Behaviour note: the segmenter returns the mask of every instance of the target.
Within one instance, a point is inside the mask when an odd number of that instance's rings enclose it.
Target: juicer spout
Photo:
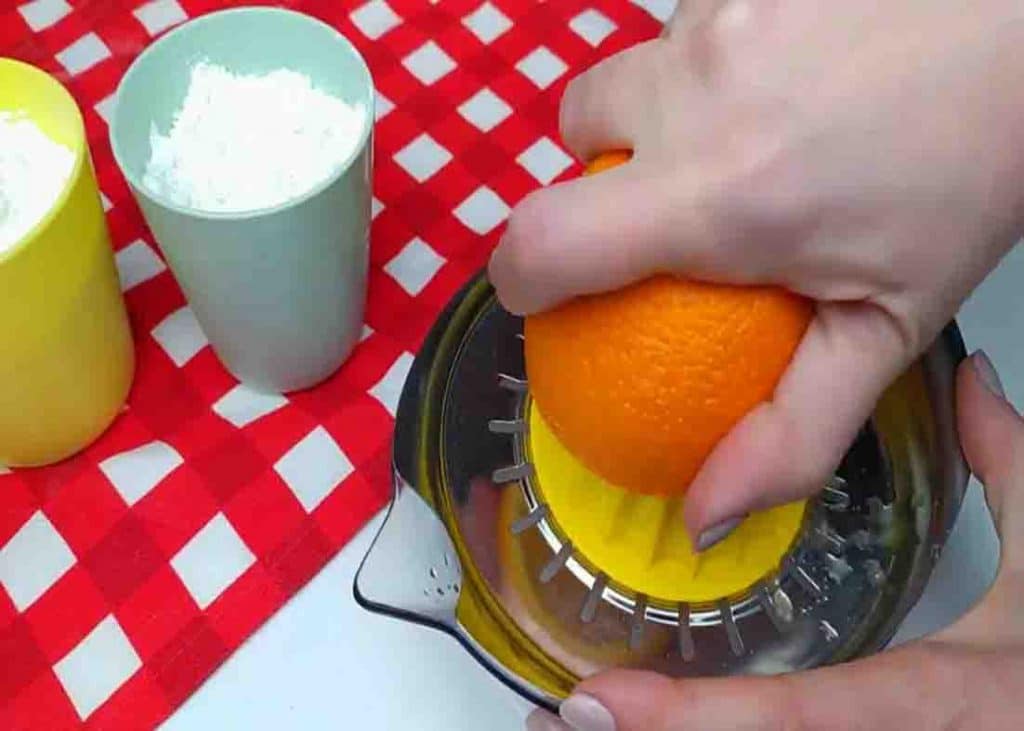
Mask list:
[[[462,584],[462,570],[456,551],[442,522],[423,498],[396,472],[394,498],[377,536],[357,572],[353,588],[356,601],[368,610],[450,631],[456,628],[456,609]]]

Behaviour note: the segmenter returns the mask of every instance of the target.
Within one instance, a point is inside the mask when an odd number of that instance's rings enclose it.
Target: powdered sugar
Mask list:
[[[13,247],[50,211],[62,192],[74,167],[75,158],[71,150],[48,137],[26,114],[0,110],[0,254]]]
[[[315,87],[307,76],[285,68],[258,75],[240,75],[206,61],[192,67],[189,89],[167,135],[152,127],[151,132],[151,153],[142,184],[178,205],[210,212],[240,212],[275,206],[306,193],[331,176],[356,148],[368,123],[366,110],[359,106],[351,106]]]

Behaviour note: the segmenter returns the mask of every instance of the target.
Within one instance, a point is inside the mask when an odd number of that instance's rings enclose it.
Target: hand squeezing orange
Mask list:
[[[563,445],[591,471],[623,489],[646,494],[683,494],[713,447],[744,415],[771,396],[813,315],[810,301],[777,287],[712,284],[659,275],[616,291],[579,298],[552,310],[525,318],[525,354],[531,393],[542,416]],[[628,153],[609,153],[598,158],[586,169],[589,175],[627,161]]]

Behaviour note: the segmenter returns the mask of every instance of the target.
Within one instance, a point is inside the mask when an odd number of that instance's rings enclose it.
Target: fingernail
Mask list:
[[[730,535],[738,526],[742,522],[743,518],[732,518],[721,522],[707,529],[701,533],[697,541],[696,548],[697,552],[702,552],[707,550],[720,542]]]
[[[974,369],[979,378],[989,390],[992,393],[1001,398],[1005,398],[1005,392],[998,374],[990,359],[983,350],[978,350],[971,356],[971,362]]]
[[[572,695],[561,704],[559,711],[560,716],[574,731],[615,731],[616,726],[614,718],[610,712],[593,696],[582,693]]]
[[[536,709],[527,716],[525,727],[527,731],[571,731],[570,727],[556,716],[542,709]]]

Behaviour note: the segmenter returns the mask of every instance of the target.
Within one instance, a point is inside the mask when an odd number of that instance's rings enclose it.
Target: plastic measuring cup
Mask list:
[[[24,113],[52,139],[70,148],[75,158],[73,170],[55,205],[18,243],[0,253],[0,465],[35,466],[56,462],[82,449],[99,436],[116,416],[128,393],[134,372],[134,354],[131,335],[96,180],[88,150],[81,114],[73,98],[57,80],[32,65],[0,58],[0,110]]]

